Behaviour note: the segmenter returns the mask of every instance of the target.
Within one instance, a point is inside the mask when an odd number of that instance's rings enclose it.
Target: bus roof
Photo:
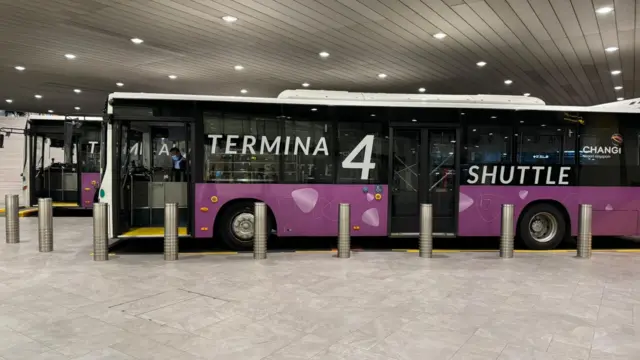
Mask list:
[[[640,98],[614,102],[592,106],[558,106],[546,105],[541,99],[533,97],[502,95],[446,95],[412,94],[360,93],[354,92],[314,90],[285,90],[276,98],[243,97],[235,96],[220,96],[177,94],[145,93],[133,93],[117,92],[109,94],[108,113],[112,114],[112,100],[120,99],[141,100],[188,101],[256,103],[277,104],[326,105],[361,106],[392,107],[458,108],[476,108],[518,110],[535,110],[573,112],[599,112],[640,113]]]
[[[104,118],[97,116],[75,116],[71,115],[67,116],[59,115],[29,115],[27,120],[69,120],[92,121],[102,121]]]

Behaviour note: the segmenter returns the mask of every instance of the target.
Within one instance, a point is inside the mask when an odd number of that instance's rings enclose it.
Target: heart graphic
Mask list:
[[[521,190],[520,192],[519,190],[519,195],[520,199],[524,200],[528,195],[528,191],[526,190]]]
[[[612,205],[611,204],[607,204],[605,208],[606,211],[612,211],[613,209]]]
[[[473,205],[474,201],[472,198],[467,195],[463,193],[460,193],[459,204],[459,212],[463,212],[464,211]]]
[[[362,214],[362,221],[366,224],[374,227],[378,227],[379,225],[379,214],[377,209],[375,208],[371,208],[367,210]]]
[[[318,198],[318,194],[317,190],[310,188],[304,188],[292,191],[291,195],[295,203],[298,207],[303,213],[308,213],[312,211],[315,207],[317,203]]]
[[[371,202],[372,201],[374,200],[374,195],[373,195],[369,193],[367,193],[366,196],[367,201]]]

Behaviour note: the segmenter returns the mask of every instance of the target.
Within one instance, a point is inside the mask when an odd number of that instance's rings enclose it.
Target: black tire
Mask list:
[[[518,226],[518,233],[519,237],[528,249],[535,250],[550,250],[554,249],[565,239],[567,226],[563,213],[555,206],[550,204],[540,203],[527,208],[521,216]],[[551,224],[555,219],[555,234],[551,231],[548,238],[543,241],[534,237],[530,230],[530,224],[532,219],[537,216],[545,217],[551,219]]]
[[[217,237],[221,238],[230,249],[240,251],[253,249],[253,237],[246,239],[237,236],[232,229],[234,219],[241,214],[254,214],[254,202],[248,201],[241,201],[227,207],[221,215],[221,218],[217,221],[216,232]],[[270,210],[268,208],[268,214],[267,225],[271,232],[273,222]]]

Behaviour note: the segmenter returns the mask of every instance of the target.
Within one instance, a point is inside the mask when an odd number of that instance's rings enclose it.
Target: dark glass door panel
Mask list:
[[[419,191],[421,187],[420,181],[421,129],[411,129],[409,130],[397,130],[393,132],[392,155],[391,196],[391,232],[398,233],[414,232],[418,231],[419,199]]]
[[[391,234],[413,234],[419,232],[419,211],[421,203],[432,203],[434,212],[433,227],[434,233],[455,233],[456,170],[456,129],[446,129],[406,128],[393,130],[392,137],[392,161],[390,218]]]
[[[428,130],[428,141],[429,145],[428,158],[429,185],[427,198],[433,206],[434,218],[434,232],[451,233],[455,231],[454,221],[455,209],[455,170],[456,132],[453,130]]]

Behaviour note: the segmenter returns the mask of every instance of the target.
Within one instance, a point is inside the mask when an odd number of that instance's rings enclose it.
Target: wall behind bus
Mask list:
[[[24,150],[24,135],[20,134],[12,134],[4,139],[4,147],[0,149],[0,207],[4,208],[5,194],[18,194],[20,197],[20,204],[23,204],[23,193],[22,189],[23,185],[21,174],[23,172]],[[0,119],[0,127],[24,129],[27,121],[27,117],[3,116]]]

